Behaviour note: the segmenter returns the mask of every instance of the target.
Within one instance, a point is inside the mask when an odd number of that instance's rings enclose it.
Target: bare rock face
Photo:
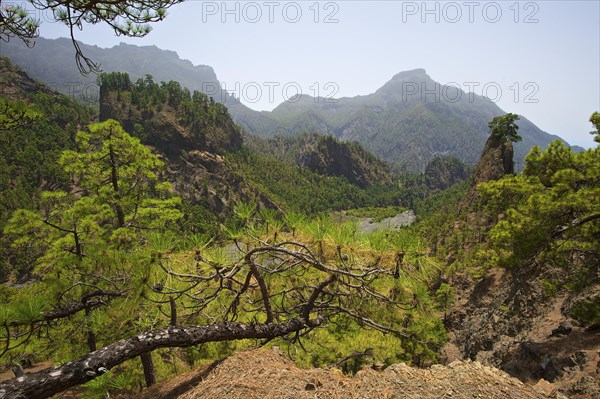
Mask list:
[[[494,135],[490,135],[486,143],[480,159],[476,165],[471,178],[471,186],[468,194],[466,198],[466,202],[469,206],[474,202],[477,197],[476,188],[478,184],[501,179],[504,175],[514,174],[514,167],[513,154],[514,156],[513,144],[511,141],[505,140]]]
[[[473,173],[472,185],[476,185],[481,183],[500,179],[505,175],[514,173],[513,150],[513,142],[505,140],[491,134],[486,143],[480,159],[477,164]]]

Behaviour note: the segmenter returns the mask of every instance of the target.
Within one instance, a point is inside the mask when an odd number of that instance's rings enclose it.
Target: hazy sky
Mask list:
[[[423,67],[434,80],[491,97],[503,110],[524,115],[544,130],[565,137],[570,143],[589,147],[593,145],[588,119],[592,112],[600,109],[600,1],[458,1],[454,2],[390,1],[281,1],[231,2],[191,0],[171,8],[166,20],[153,25],[153,31],[144,39],[118,38],[107,28],[85,26],[78,38],[85,43],[108,47],[124,42],[173,50],[193,63],[210,65],[227,89],[236,93],[246,105],[258,110],[270,110],[287,97],[299,90],[305,94],[337,97],[363,95],[374,92],[398,72]],[[58,24],[46,23],[41,26],[41,35],[50,38],[67,36],[66,28]]]

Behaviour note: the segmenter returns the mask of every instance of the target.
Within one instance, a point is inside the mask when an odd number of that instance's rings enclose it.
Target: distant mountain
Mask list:
[[[424,69],[417,69],[397,74],[382,87],[372,94],[350,98],[341,98],[334,102],[326,102],[306,96],[282,104],[273,110],[270,116],[288,127],[293,135],[308,129],[331,133],[343,140],[358,141],[381,158],[400,165],[407,170],[422,171],[431,159],[440,155],[454,156],[469,164],[474,164],[480,155],[488,135],[488,123],[493,117],[506,113],[495,104],[482,96],[466,93],[455,87],[442,85],[431,79]],[[560,137],[542,131],[523,116],[518,123],[523,140],[515,145],[515,160],[518,168],[522,165],[523,159],[533,145],[544,146]]]
[[[213,97],[218,102],[226,104],[235,122],[241,127],[252,132],[259,130],[263,136],[273,136],[279,134],[289,134],[288,129],[273,119],[244,105],[232,95],[223,90],[212,67],[205,65],[194,65],[188,60],[180,59],[176,52],[160,49],[155,46],[139,46],[122,43],[111,48],[102,48],[80,43],[83,53],[100,65],[103,72],[127,72],[133,81],[150,74],[156,82],[176,81],[191,90],[198,90]],[[16,39],[7,43],[1,42],[0,55],[10,58],[12,62],[18,65],[32,77],[48,85],[58,91],[97,104],[99,97],[99,93],[95,75],[82,76],[79,71],[75,62],[73,45],[70,39],[63,38],[55,39],[38,38],[34,48],[29,48]]]
[[[424,69],[401,72],[374,93],[362,96],[325,101],[305,95],[291,99],[281,104],[271,112],[257,112],[243,105],[231,95],[222,90],[214,70],[208,66],[195,66],[189,61],[180,59],[176,53],[153,46],[138,46],[123,44],[107,49],[81,44],[84,53],[99,63],[106,72],[119,71],[128,73],[133,80],[150,73],[157,82],[174,80],[191,90],[200,90],[227,106],[234,122],[248,132],[262,137],[291,136],[310,131],[334,135],[342,140],[358,142],[382,159],[411,171],[424,171],[428,163],[436,156],[453,156],[469,164],[474,164],[480,155],[488,135],[487,123],[494,117],[506,113],[495,104],[482,96],[466,93],[455,87],[441,85],[430,78]],[[82,78],[73,59],[72,43],[67,39],[50,40],[39,38],[33,50],[14,40],[1,46],[0,55],[8,56],[33,77],[46,83],[65,93],[90,98],[98,94],[94,76]],[[515,162],[517,170],[522,167],[524,157],[533,145],[545,146],[560,137],[544,132],[523,116],[518,124],[523,141],[515,145]]]
[[[164,81],[177,80],[185,87],[199,91],[203,85],[208,88],[220,86],[214,71],[210,66],[201,65],[195,66],[189,61],[180,59],[176,52],[160,49],[155,46],[136,46],[122,43],[109,49],[88,45],[82,43],[81,47],[85,55],[101,65],[102,70],[106,72],[127,72],[134,81],[148,74],[152,75],[156,82]],[[61,92],[68,94],[83,94],[98,96],[98,87],[96,83],[96,75],[82,76],[79,71],[75,62],[73,45],[70,39],[62,38],[53,40],[38,38],[34,47],[30,49],[16,39],[2,44],[0,48],[0,55],[10,58],[12,62],[19,65],[33,78],[43,82]]]

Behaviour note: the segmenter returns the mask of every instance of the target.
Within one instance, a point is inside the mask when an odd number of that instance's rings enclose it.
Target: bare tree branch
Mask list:
[[[28,374],[22,377],[12,379],[0,384],[0,399],[43,399],[74,386],[82,384],[99,376],[125,361],[155,349],[167,347],[187,347],[203,343],[245,339],[269,339],[285,336],[309,328],[313,328],[320,324],[318,320],[307,322],[296,318],[280,324],[253,324],[224,322],[205,326],[184,326],[178,327],[170,326],[162,329],[145,332],[130,338],[121,340],[63,365]]]

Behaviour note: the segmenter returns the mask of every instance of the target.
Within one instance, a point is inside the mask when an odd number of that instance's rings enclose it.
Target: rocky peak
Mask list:
[[[490,135],[487,140],[480,158],[476,165],[471,177],[471,185],[468,193],[464,201],[469,207],[477,197],[476,186],[482,183],[500,179],[504,176],[510,174],[514,174],[513,147],[513,142],[494,135]]]
[[[392,81],[414,81],[419,82],[427,80],[431,80],[430,76],[427,74],[425,69],[421,68],[411,70],[403,71],[395,75],[392,79]]]
[[[381,88],[377,90],[375,94],[381,96],[385,99],[392,102],[397,101],[406,102],[409,100],[421,99],[421,90],[438,90],[439,84],[432,80],[431,78],[424,69],[414,69],[396,74],[391,80],[384,84]]]
[[[490,135],[485,145],[481,156],[477,164],[473,173],[472,186],[473,187],[480,183],[497,180],[508,174],[514,174],[513,150],[513,146],[512,142],[498,137],[494,135]]]

